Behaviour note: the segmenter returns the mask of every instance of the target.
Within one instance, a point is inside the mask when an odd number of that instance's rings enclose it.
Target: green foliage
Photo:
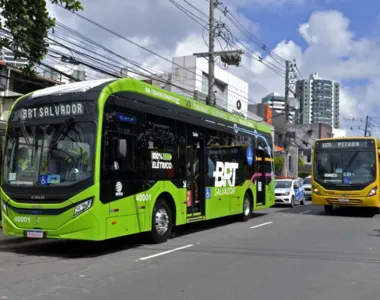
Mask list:
[[[40,62],[47,54],[49,45],[46,41],[49,30],[55,26],[55,19],[50,17],[46,7],[46,0],[0,0],[0,9],[2,9],[2,14],[5,20],[0,27],[11,32],[14,40],[1,39],[0,46],[7,46],[7,48],[18,49],[15,53],[16,57],[25,57],[29,61],[28,65],[24,68],[24,73],[33,73],[32,69],[36,63]],[[78,11],[83,9],[80,1],[74,0],[50,0],[51,3],[60,5],[70,11]]]
[[[284,166],[284,157],[282,156],[275,156],[274,159],[274,163],[275,175],[276,175],[280,176],[282,173]]]
[[[298,167],[300,168],[304,167],[304,163],[301,157],[299,155],[298,160]]]
[[[305,178],[311,174],[308,172],[299,172],[298,175],[299,177],[304,178]]]
[[[284,157],[282,156],[276,156],[274,159],[275,176],[276,175],[281,176],[284,168]],[[298,157],[298,167],[304,167],[304,163],[301,157]],[[306,172],[303,173],[307,174],[305,177],[310,174]],[[302,172],[298,173],[301,174]]]

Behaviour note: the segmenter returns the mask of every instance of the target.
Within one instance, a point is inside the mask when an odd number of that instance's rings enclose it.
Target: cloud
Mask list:
[[[341,91],[340,108],[341,116],[349,118],[356,117],[363,117],[367,114],[371,114],[379,106],[377,99],[380,92],[380,48],[377,42],[366,37],[356,38],[354,34],[350,29],[350,20],[338,11],[318,11],[311,14],[309,20],[299,26],[299,33],[308,45],[304,50],[292,41],[280,41],[272,51],[285,59],[291,59],[295,58],[303,76],[307,77],[311,73],[318,72],[323,78],[335,80],[341,83]],[[263,94],[275,91],[282,93],[284,89],[283,79],[258,62],[246,63],[246,76],[250,82],[250,96],[257,101],[263,95],[261,91],[266,90]],[[274,63],[273,59],[267,56],[266,61]],[[256,97],[256,91],[261,92]],[[251,73],[255,76],[247,76]]]
[[[336,80],[341,83],[341,101],[340,110],[343,117],[360,117],[372,112],[377,105],[377,98],[380,92],[380,48],[376,40],[370,37],[356,37],[351,28],[350,20],[339,11],[314,11],[308,20],[299,26],[298,34],[305,40],[307,46],[303,48],[291,40],[279,41],[273,52],[284,59],[296,59],[298,67],[305,78],[312,73],[317,72],[324,78]],[[84,10],[82,14],[100,23],[106,27],[151,49],[170,60],[172,56],[186,55],[206,50],[208,41],[208,32],[199,25],[181,11],[169,1],[141,1],[137,7],[128,1],[109,1],[105,10],[103,0],[83,0]],[[229,67],[230,71],[248,82],[250,87],[249,99],[257,102],[268,93],[275,92],[284,93],[284,79],[280,74],[284,69],[284,63],[260,52],[256,45],[251,44],[231,23],[224,20],[232,31],[234,36],[255,52],[252,58],[244,56],[242,67]],[[130,44],[115,36],[88,23],[56,6],[49,5],[50,12],[62,22],[120,54],[156,69],[170,69],[170,63]],[[247,29],[254,34],[259,31],[259,24],[254,23],[240,13],[245,8],[249,10],[253,5],[305,5],[305,0],[253,0],[227,0],[223,2]],[[207,21],[208,5],[206,0],[193,0],[189,1],[175,0],[180,4],[196,16],[196,20],[202,23]],[[257,60],[257,56],[263,56],[266,65],[277,67],[275,72]],[[216,14],[218,20],[223,16],[217,9]],[[195,10],[191,5],[200,9]]]

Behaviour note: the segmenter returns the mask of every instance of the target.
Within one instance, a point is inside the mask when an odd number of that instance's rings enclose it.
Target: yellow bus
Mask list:
[[[315,141],[313,154],[312,167],[312,205],[323,205],[326,213],[332,213],[334,208],[342,206],[351,207],[371,207],[377,215],[379,212],[379,183],[380,185],[379,167],[380,141],[372,137],[346,137],[344,138],[337,138],[319,139]]]

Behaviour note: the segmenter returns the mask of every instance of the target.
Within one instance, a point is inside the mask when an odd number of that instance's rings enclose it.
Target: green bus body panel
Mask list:
[[[42,215],[18,214],[9,207],[7,215],[2,211],[3,230],[7,235],[24,236],[24,230],[43,229],[47,234],[47,238],[77,239],[90,240],[101,240],[138,233],[150,231],[152,227],[152,214],[156,200],[162,196],[173,199],[175,210],[175,225],[182,225],[194,221],[208,220],[230,215],[241,214],[243,210],[243,201],[246,191],[250,191],[254,198],[253,205],[253,210],[260,210],[274,205],[274,178],[268,185],[264,185],[266,189],[266,205],[257,205],[256,200],[256,186],[247,180],[241,186],[236,186],[234,195],[215,196],[215,188],[210,186],[211,197],[206,200],[206,213],[204,217],[199,214],[187,215],[186,188],[177,188],[169,181],[159,181],[150,189],[141,193],[104,204],[99,200],[99,181],[101,170],[101,156],[102,148],[96,147],[94,172],[96,184],[62,203],[56,204],[40,204],[20,203],[13,201],[1,190],[1,198],[11,206],[17,209],[30,209],[38,207],[45,209],[60,209],[71,206],[71,208],[58,215]],[[112,82],[103,89],[98,98],[98,114],[102,116],[105,103],[110,95],[123,91],[134,92],[200,112],[267,133],[272,133],[269,126],[238,117],[188,98],[163,90],[137,80],[129,78],[125,78]],[[89,198],[93,199],[92,207],[78,216],[74,217],[75,204]],[[103,118],[99,117],[96,143],[101,146],[102,140],[102,134]],[[139,196],[148,194],[148,198]],[[16,218],[21,216],[26,218]]]

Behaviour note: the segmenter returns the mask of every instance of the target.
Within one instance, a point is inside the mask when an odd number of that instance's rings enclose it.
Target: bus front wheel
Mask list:
[[[326,213],[332,213],[333,212],[333,208],[335,208],[331,205],[324,205],[324,209]]]
[[[157,244],[159,243],[163,243],[167,241],[171,235],[173,225],[173,221],[172,212],[169,206],[164,199],[158,199],[156,203],[153,211],[152,220],[152,227],[151,238],[152,242]]]

